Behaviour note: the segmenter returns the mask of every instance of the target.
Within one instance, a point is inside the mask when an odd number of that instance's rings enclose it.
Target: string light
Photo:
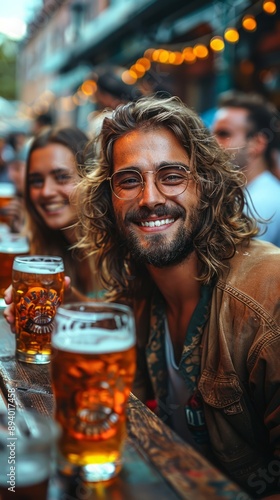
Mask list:
[[[214,36],[210,41],[210,46],[212,50],[218,52],[223,51],[225,46],[223,38],[220,36]]]
[[[196,62],[197,57],[195,55],[192,47],[185,47],[182,52],[184,60],[188,63],[192,63]]]
[[[236,28],[232,27],[228,27],[225,31],[224,33],[224,37],[226,41],[230,43],[234,43],[238,42],[239,38],[239,34]]]
[[[138,59],[136,63],[123,73],[123,78],[126,83],[131,84],[135,83],[139,77],[141,79],[150,68],[153,61],[161,64],[178,65],[182,64],[184,62],[188,64],[194,64],[199,59],[206,59],[209,55],[209,51],[206,45],[198,43],[192,47],[190,46],[183,48],[181,52],[168,50],[161,48],[147,48],[142,58]],[[225,41],[229,43],[238,43],[240,36],[238,31],[234,26],[230,26],[225,29],[223,37],[218,35],[211,38],[209,42],[209,48],[214,52],[220,52],[224,50],[225,46]],[[257,28],[257,21],[253,15],[248,14],[243,17],[241,22],[243,28],[247,31],[255,31]],[[263,11],[269,14],[273,14],[277,11],[275,2],[273,1],[264,0],[262,5]],[[138,64],[142,65],[140,71]],[[246,70],[248,71],[248,64]]]
[[[207,57],[209,52],[207,47],[205,45],[201,44],[196,44],[193,49],[194,54],[199,58],[205,58]]]
[[[159,60],[160,50],[161,49],[155,49],[154,51],[153,49],[152,56],[152,60],[156,62]]]
[[[180,52],[177,51],[170,53],[169,61],[170,63],[170,58],[173,60],[172,64],[176,65],[180,65],[181,64],[184,62],[184,57],[182,53]]]
[[[206,45],[199,42],[193,46],[184,47],[181,51],[173,51],[162,48],[150,48],[146,49],[143,55],[128,69],[123,72],[121,77],[124,83],[131,85],[135,84],[139,78],[142,78],[146,72],[150,70],[152,61],[162,64],[179,65],[184,62],[188,64],[194,64],[199,59],[205,59],[209,56],[209,51]],[[70,111],[84,103],[86,98],[91,98],[95,94],[97,86],[95,80],[86,80],[80,87],[78,92],[72,96],[61,98],[61,107],[65,110]],[[238,30],[234,27],[230,26],[225,29],[223,36],[216,35],[210,39],[209,46],[213,52],[220,52],[224,50],[225,46],[224,41],[231,43],[238,43],[240,36]],[[243,17],[241,22],[243,28],[247,31],[255,31],[257,28],[257,21],[253,15],[248,14]],[[245,75],[250,75],[254,72],[255,68],[252,62],[248,60],[243,60],[240,64],[240,71]],[[275,1],[264,0],[262,6],[263,11],[271,16],[276,13],[277,9]]]
[[[136,73],[131,70],[127,70],[122,73],[122,81],[127,84],[130,85],[131,85],[135,84],[138,78]]]
[[[201,43],[197,43],[194,47],[190,46],[185,47],[180,51],[173,51],[161,48],[150,48],[146,49],[143,55],[128,69],[123,72],[121,76],[123,82],[129,85],[135,84],[139,78],[142,78],[146,72],[150,70],[152,62],[158,62],[162,64],[180,65],[184,62],[187,64],[194,64],[199,59],[207,59],[209,52],[207,46]],[[97,85],[95,80],[85,80],[74,95],[60,98],[59,103],[61,107],[64,111],[71,112],[78,106],[84,105],[87,99],[92,100],[97,89]],[[238,31],[235,27],[227,27],[224,32],[223,36],[215,36],[210,39],[209,46],[213,52],[220,52],[224,50],[225,46],[224,40],[229,43],[237,43],[240,37]],[[243,17],[241,22],[243,28],[247,31],[255,31],[257,28],[257,21],[253,15],[248,14]],[[254,64],[248,60],[242,60],[239,67],[244,76],[252,75],[255,70]],[[277,11],[277,6],[275,1],[264,0],[262,4],[262,8],[265,13],[269,15],[274,15]],[[33,104],[33,108],[26,110],[26,114],[33,116],[34,111],[38,113],[42,112],[42,106],[47,104],[42,98],[42,102]],[[263,80],[269,77],[269,72],[263,71],[259,77]]]
[[[167,64],[178,65],[184,62],[188,64],[194,64],[199,59],[205,59],[208,57],[209,53],[207,46],[201,43],[197,43],[193,48],[191,46],[183,48],[181,52],[175,52],[161,48],[156,49],[152,48],[148,48],[144,53],[143,58],[141,58],[128,70],[123,73],[123,79],[126,83],[131,84],[135,83],[137,79],[142,77],[150,68],[152,62],[157,62],[161,64]],[[214,52],[220,52],[224,50],[225,46],[225,41],[229,43],[238,43],[240,36],[238,30],[234,27],[230,26],[225,29],[223,37],[219,35],[212,37],[209,43],[209,48]],[[250,14],[243,16],[241,23],[243,28],[247,31],[255,31],[257,28],[257,22],[254,16]],[[275,14],[276,10],[277,10],[275,1],[271,0],[264,0],[262,6],[263,11],[269,14]],[[249,63],[248,61],[243,61],[242,68],[243,73],[251,73],[254,69]],[[136,70],[138,62],[145,69],[141,68],[141,72]],[[145,60],[145,64],[140,60]]]
[[[130,69],[136,74],[138,78],[140,78],[144,75],[146,71],[143,65],[138,63],[132,65]]]
[[[97,83],[93,80],[85,80],[81,86],[81,90],[86,96],[90,96],[94,94],[96,92],[97,88]]]
[[[175,52],[169,52],[168,61],[167,60],[168,64],[176,64],[176,56]],[[183,57],[182,53],[181,56]]]
[[[164,63],[166,63],[168,60],[169,55],[169,51],[162,49],[159,54],[159,59],[158,57],[159,62]]]
[[[151,65],[149,58],[145,57],[144,57],[137,59],[137,63],[142,65],[145,69],[147,72],[150,69]]]
[[[271,1],[264,1],[263,4],[263,9],[266,13],[271,14],[275,14],[277,10],[277,8],[275,2]]]
[[[144,58],[145,58],[149,60],[153,59],[152,58],[153,52],[156,50],[153,48],[148,48],[144,53]]]
[[[242,20],[242,24],[243,28],[247,30],[248,31],[255,31],[257,27],[257,23],[255,17],[251,15],[245,15]]]

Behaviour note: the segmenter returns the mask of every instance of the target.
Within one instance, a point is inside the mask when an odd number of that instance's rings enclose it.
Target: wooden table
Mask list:
[[[185,442],[132,394],[129,399],[127,411],[128,417],[128,436],[125,444],[123,468],[119,476],[109,485],[100,485],[90,488],[79,479],[74,477],[70,480],[57,476],[50,483],[49,500],[91,500],[95,499],[110,500],[174,500],[178,499],[201,500],[215,500],[219,499],[234,500],[248,500],[249,496],[216,469],[195,450],[192,446]],[[0,317],[0,388],[4,397],[4,403],[10,388],[14,388],[16,396],[16,407],[21,408],[32,408],[44,414],[52,416],[54,408],[54,400],[50,380],[50,372],[49,365],[35,365],[18,362],[15,358],[15,339],[4,319]]]

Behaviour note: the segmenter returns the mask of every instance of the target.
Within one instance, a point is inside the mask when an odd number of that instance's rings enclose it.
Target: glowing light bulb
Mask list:
[[[185,47],[182,52],[182,53],[184,60],[188,63],[194,63],[196,60],[196,55],[195,55],[192,47]]]
[[[219,36],[214,36],[210,41],[210,46],[213,51],[219,52],[223,50],[225,46],[223,38]]]
[[[224,35],[224,39],[225,37],[226,41],[232,43],[236,43],[239,39],[239,34],[236,28],[230,27],[229,27],[225,30]]]
[[[277,10],[277,8],[275,2],[271,1],[264,1],[263,4],[263,9],[266,13],[271,14],[275,14]]]
[[[248,15],[246,16],[244,16],[242,20],[242,24],[243,28],[247,30],[248,31],[255,31],[256,27],[257,27],[257,23],[254,17],[255,16]]]
[[[202,44],[198,44],[194,46],[193,51],[195,55],[199,58],[204,58],[208,57],[209,52],[206,46]]]

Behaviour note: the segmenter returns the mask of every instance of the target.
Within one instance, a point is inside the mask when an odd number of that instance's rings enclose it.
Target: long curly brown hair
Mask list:
[[[116,141],[125,134],[136,129],[146,130],[164,127],[172,131],[185,150],[190,160],[190,167],[201,194],[199,209],[199,217],[202,222],[201,229],[194,238],[193,244],[201,265],[198,279],[205,284],[220,276],[226,260],[234,256],[237,244],[248,244],[251,238],[258,234],[256,220],[248,215],[244,193],[245,177],[230,161],[229,155],[219,147],[218,143],[193,110],[189,108],[177,97],[159,98],[155,95],[117,107],[110,118],[105,117],[99,137],[89,145],[86,155],[86,164],[76,193],[80,202],[80,219],[77,229],[79,233],[79,246],[89,253],[96,253],[99,267],[106,287],[112,288],[111,298],[117,299],[124,295],[128,297],[140,291],[147,274],[146,269],[132,261],[126,242],[119,233],[112,205],[112,195],[108,178],[113,173],[113,148]],[[98,145],[99,156],[95,157]]]

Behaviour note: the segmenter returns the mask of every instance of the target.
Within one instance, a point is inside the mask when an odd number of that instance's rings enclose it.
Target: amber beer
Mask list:
[[[32,471],[37,475],[30,480],[35,482],[34,484],[22,485],[17,479],[15,482],[15,487],[11,486],[5,481],[6,484],[0,485],[0,500],[39,500],[47,500],[48,496],[47,495],[48,492],[49,478],[40,481],[40,471],[36,470]]]
[[[15,307],[16,349],[16,355],[19,360],[29,363],[38,364],[44,364],[50,362],[51,352],[51,335],[54,325],[54,318],[57,308],[63,302],[64,288],[64,266],[62,258],[50,256],[28,256],[22,257],[18,256],[14,259],[12,276],[13,292],[13,299]]]
[[[29,252],[29,246],[27,238],[14,234],[6,234],[1,236],[0,237],[0,260],[1,264],[0,277],[0,307],[5,307],[6,305],[4,299],[4,291],[8,288],[12,281],[12,269],[13,263],[15,256],[20,255],[27,255]]]
[[[52,379],[56,405],[56,419],[62,428],[62,435],[59,446],[61,456],[60,467],[65,472],[69,471],[79,473],[85,481],[101,481],[110,479],[119,473],[121,466],[122,450],[126,433],[126,405],[135,373],[135,331],[132,313],[129,308],[116,304],[93,304],[86,303],[63,306],[59,308],[55,321],[56,325],[52,340],[53,354],[51,364]]]
[[[9,218],[6,212],[6,208],[7,206],[15,196],[15,188],[13,184],[11,183],[0,183],[0,222],[4,223],[8,223],[9,222]]]

